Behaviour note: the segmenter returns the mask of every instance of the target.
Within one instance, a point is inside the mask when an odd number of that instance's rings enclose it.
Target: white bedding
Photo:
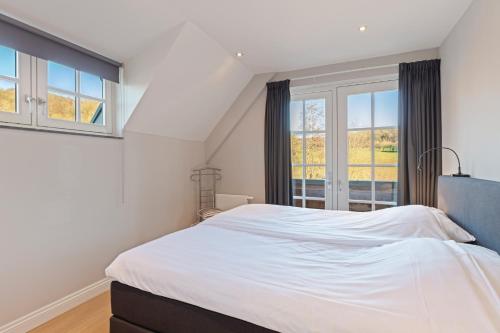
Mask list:
[[[387,228],[402,228],[383,213],[373,214],[371,221],[364,221],[360,214],[341,212],[327,212],[260,205],[252,205],[218,215],[197,226],[165,236],[121,254],[106,270],[107,275],[123,283],[152,293],[195,305],[282,332],[500,332],[500,257],[494,252],[477,246],[460,244],[435,238],[441,232],[429,223],[409,235],[398,237],[388,236]],[[406,218],[416,217],[417,211],[412,211]],[[359,227],[352,226],[352,219],[359,223]]]

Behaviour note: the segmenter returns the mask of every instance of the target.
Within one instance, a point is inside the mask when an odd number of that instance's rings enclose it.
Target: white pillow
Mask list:
[[[441,210],[436,208],[429,207],[430,210],[436,218],[441,229],[453,240],[457,242],[465,243],[472,242],[476,240],[474,236],[473,236],[454,222]]]

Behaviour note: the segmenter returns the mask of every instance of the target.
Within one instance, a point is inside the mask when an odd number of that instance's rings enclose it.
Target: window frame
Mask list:
[[[71,92],[51,87],[50,90],[59,93],[68,94],[75,97],[75,110],[79,118],[80,99],[84,98],[89,100],[103,102],[104,113],[103,120],[103,125],[95,124],[89,124],[77,122],[53,119],[47,117],[47,106],[49,88],[48,81],[48,61],[21,52],[14,49],[16,56],[16,78],[0,75],[1,80],[15,83],[16,91],[16,113],[6,112],[0,112],[0,127],[20,128],[53,132],[69,133],[107,137],[114,137],[120,135],[122,125],[118,126],[118,120],[122,116],[116,108],[121,108],[120,98],[122,86],[102,78],[103,84],[103,98],[98,98],[81,94],[79,90],[80,80],[79,76],[82,71],[75,70],[77,88],[75,92]]]
[[[332,97],[330,93],[317,92],[317,93],[292,94],[290,103],[300,101],[302,102],[302,130],[300,131],[290,129],[290,139],[295,134],[299,134],[302,140],[302,163],[292,163],[292,168],[297,167],[302,167],[302,194],[300,196],[293,194],[293,201],[298,200],[302,201],[302,207],[307,207],[307,201],[317,201],[324,202],[326,209],[335,209],[334,201],[332,197],[331,185],[332,183],[332,172],[331,168],[334,163],[328,163],[336,153],[336,147],[332,143],[331,135],[332,131],[331,127],[336,126],[332,117]],[[318,100],[325,99],[325,130],[306,130],[305,127],[306,110],[305,105],[307,100]],[[306,142],[305,137],[310,134],[325,134],[325,164],[307,164]],[[324,189],[325,196],[321,198],[308,196],[306,194],[306,173],[307,167],[324,167],[325,170]]]
[[[26,125],[32,125],[32,109],[33,107],[31,98],[31,56],[20,52],[14,49],[16,58],[16,77],[14,78],[7,76],[0,75],[1,80],[15,83],[16,103],[16,113],[4,112],[0,112],[0,123],[4,123]]]
[[[385,126],[375,127],[375,93],[380,92],[398,90],[398,79],[377,82],[361,83],[352,85],[340,86],[336,89],[339,97],[339,124],[346,124],[346,126],[339,127],[339,184],[345,188],[339,196],[339,209],[344,210],[349,210],[350,203],[369,204],[371,208],[371,211],[376,210],[376,205],[391,206],[393,207],[398,205],[397,201],[384,201],[376,200],[376,187],[375,168],[394,167],[399,168],[399,163],[391,164],[376,163],[375,158],[375,134],[377,130],[391,129],[395,129],[399,130],[398,126]],[[364,93],[370,93],[371,103],[371,126],[360,128],[348,128],[347,109],[347,97],[350,95],[362,94]],[[358,132],[361,131],[370,131],[371,141],[371,163],[349,163],[348,150],[348,133],[353,132]],[[365,167],[370,168],[371,180],[370,178],[371,188],[371,200],[350,199],[349,194],[349,178],[348,173],[350,167]],[[344,158],[346,163],[342,163]],[[401,181],[398,178],[397,182]]]
[[[54,87],[48,86],[48,61],[37,58],[37,90],[38,102],[37,123],[39,127],[66,129],[78,131],[87,132],[111,134],[113,130],[112,99],[113,91],[111,84],[108,80],[103,79],[103,99],[85,95],[80,93],[80,71],[75,70],[75,90],[74,92]],[[75,97],[75,103],[76,121],[69,121],[58,119],[53,119],[48,117],[48,94],[49,90],[62,94]],[[103,102],[104,112],[104,125],[91,124],[87,124],[79,122],[80,114],[80,101],[83,98]]]

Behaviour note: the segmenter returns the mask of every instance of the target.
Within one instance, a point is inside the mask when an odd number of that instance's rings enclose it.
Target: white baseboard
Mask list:
[[[71,309],[104,292],[109,289],[111,280],[107,278],[105,278],[62,298],[28,314],[0,327],[0,333],[24,333],[46,322]]]

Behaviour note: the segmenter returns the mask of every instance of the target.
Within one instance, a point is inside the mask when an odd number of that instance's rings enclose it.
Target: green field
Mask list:
[[[301,135],[292,135],[291,141],[292,149],[292,163],[295,164],[326,164],[325,147],[325,138],[324,134],[310,134],[305,137],[306,156],[303,155],[303,139]],[[374,160],[375,164],[398,164],[397,134],[397,129],[376,129],[374,135],[375,143]],[[348,137],[348,164],[372,164],[371,144],[372,136],[371,131],[350,131]],[[397,167],[375,167],[375,180],[384,181],[397,181]],[[349,167],[349,180],[371,180],[371,167]],[[325,167],[308,167],[306,171],[306,179],[325,179]],[[302,179],[302,167],[294,167],[292,171],[294,179]]]

